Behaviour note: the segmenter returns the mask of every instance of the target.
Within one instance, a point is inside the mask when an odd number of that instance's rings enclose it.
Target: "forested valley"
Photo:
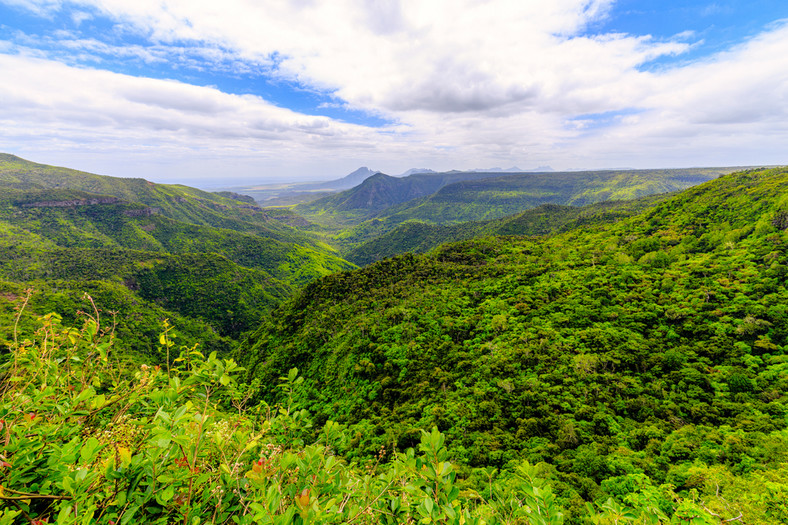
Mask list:
[[[94,175],[26,162],[8,154],[0,157],[0,375],[0,523],[451,523],[455,524],[778,523],[788,522],[788,290],[788,168],[598,175],[582,188],[578,178],[531,177],[411,180],[406,191],[433,185],[409,200],[390,195],[401,183],[373,175],[372,182],[295,208],[267,209],[241,195]],[[358,196],[370,189],[389,200],[365,211]],[[498,201],[498,216],[479,214]],[[453,213],[428,219],[436,208]]]

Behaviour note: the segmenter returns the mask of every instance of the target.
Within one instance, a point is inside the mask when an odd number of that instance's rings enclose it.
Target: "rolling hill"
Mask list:
[[[413,220],[438,224],[443,224],[496,219],[546,204],[572,205],[579,206],[611,200],[628,200],[649,195],[682,190],[736,170],[736,168],[699,168],[695,169],[598,171],[578,172],[520,173],[503,176],[499,173],[452,172],[437,174],[417,174],[402,178],[394,178],[379,173],[355,188],[308,203],[296,206],[295,211],[311,221],[329,227],[350,227],[374,218],[384,220],[389,230],[404,222]]]
[[[122,178],[93,174],[71,169],[40,164],[25,160],[13,155],[0,153],[0,188],[23,190],[71,190],[116,197],[126,202],[141,204],[151,209],[153,213],[186,223],[223,228],[263,235],[282,240],[304,243],[315,243],[314,239],[271,218],[248,196],[230,192],[213,193],[182,185],[157,184],[140,178]]]
[[[474,221],[445,225],[414,221],[404,222],[389,232],[387,223],[379,218],[368,221],[337,237],[346,247],[342,252],[343,257],[357,265],[364,266],[387,257],[391,257],[407,252],[424,253],[442,244],[493,235],[508,235],[527,236],[546,235],[585,224],[601,222],[614,222],[639,213],[660,201],[669,198],[670,194],[659,194],[628,201],[608,201],[580,207],[550,204],[542,205],[508,217],[486,221]],[[370,239],[362,242],[358,239]]]
[[[345,226],[354,224],[375,216],[395,205],[432,194],[445,186],[458,181],[497,177],[500,173],[454,172],[445,173],[418,173],[403,177],[394,177],[380,173],[376,173],[355,187],[337,194],[327,196],[308,203],[297,205],[294,210],[311,221],[326,226]]]
[[[209,348],[227,352],[241,333],[257,325],[260,316],[314,278],[353,267],[319,238],[295,229],[278,218],[267,215],[250,198],[233,194],[214,194],[183,186],[156,185],[140,179],[120,179],[31,163],[6,154],[0,158],[0,277],[12,304],[28,287],[36,290],[29,313],[32,317],[53,311],[68,319],[87,307],[81,303],[82,294],[89,292],[104,310],[118,312],[117,336],[138,351],[155,354],[155,335],[162,319],[169,318],[184,335],[184,343],[201,341]],[[11,322],[9,310],[4,310],[3,326]]]
[[[619,222],[591,221],[543,238],[486,237],[441,246],[425,256],[408,254],[315,281],[275,311],[239,349],[238,356],[261,386],[259,395],[270,403],[278,399],[277,378],[296,366],[307,380],[297,401],[314,413],[319,424],[329,419],[346,424],[354,438],[345,452],[352,457],[372,457],[381,446],[399,451],[418,443],[420,429],[435,426],[449,437],[451,452],[464,466],[463,474],[482,483],[491,468],[511,469],[525,461],[544,464],[569,505],[612,497],[629,502],[668,497],[668,487],[689,498],[728,498],[729,491],[769,479],[783,484],[788,451],[786,357],[788,339],[788,168],[752,170],[731,174],[684,191]]]

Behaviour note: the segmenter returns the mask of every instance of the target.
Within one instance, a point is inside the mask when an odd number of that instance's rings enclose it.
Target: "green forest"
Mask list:
[[[266,210],[244,196],[104,177],[31,163],[8,155],[0,158],[0,462],[0,523],[244,523],[659,524],[786,523],[788,512],[788,168],[599,174],[588,181],[520,175],[459,181],[422,173],[418,196],[365,210],[357,205],[363,185],[306,205]],[[440,218],[426,211],[451,198],[469,203]],[[373,176],[379,197],[386,178]],[[495,217],[477,211],[495,208]]]

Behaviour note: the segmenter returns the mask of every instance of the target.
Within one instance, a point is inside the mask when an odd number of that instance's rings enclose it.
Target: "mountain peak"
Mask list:
[[[400,174],[396,177],[406,177],[414,174],[429,173],[438,173],[432,169],[426,168],[411,168]]]
[[[355,175],[368,174],[370,175],[376,173],[376,172],[365,166],[362,166],[352,172],[346,176],[339,180],[342,180],[346,178],[351,177]]]

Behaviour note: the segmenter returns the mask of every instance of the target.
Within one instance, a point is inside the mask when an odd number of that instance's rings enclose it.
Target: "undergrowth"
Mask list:
[[[330,420],[317,432],[312,432],[309,413],[293,405],[293,393],[303,381],[294,369],[279,381],[285,400],[280,405],[248,404],[252,387],[235,382],[241,369],[234,361],[203,354],[195,347],[176,347],[166,321],[158,343],[168,359],[162,366],[134,365],[113,359],[113,327],[103,326],[97,310],[84,314],[81,328],[65,327],[56,313],[40,317],[35,333],[19,334],[15,325],[11,343],[0,367],[0,524],[22,523],[95,524],[161,523],[312,524],[344,523],[561,524],[566,519],[549,485],[538,476],[538,467],[524,462],[515,471],[491,479],[483,490],[462,489],[439,430],[423,431],[418,447],[398,454],[382,449],[375,461],[349,463],[334,453],[350,439],[342,426]],[[723,517],[719,507],[689,498],[661,502],[645,498],[628,506],[613,501],[587,506],[587,514],[576,520],[588,523],[715,523],[737,520],[735,509]]]

